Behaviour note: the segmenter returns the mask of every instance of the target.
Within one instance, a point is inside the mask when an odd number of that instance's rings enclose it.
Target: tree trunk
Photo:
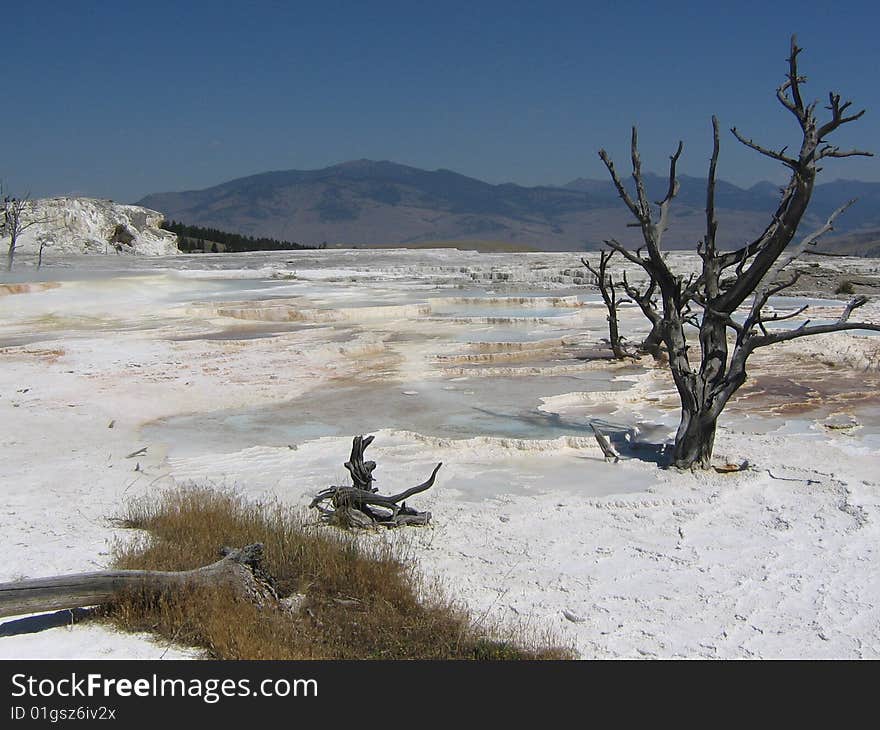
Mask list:
[[[711,321],[706,316],[701,328],[702,364],[700,371],[694,371],[690,364],[683,320],[676,316],[663,322],[664,339],[670,359],[669,363],[681,404],[681,417],[674,443],[672,466],[683,469],[710,468],[717,421],[723,407],[718,397],[713,399],[713,389],[724,370],[723,355],[726,344],[724,329],[717,320]]]
[[[680,424],[676,436],[673,454],[672,465],[678,468],[685,469],[701,468],[706,469],[710,468],[717,423],[717,417],[701,412],[690,412],[683,408]]]
[[[17,241],[21,230],[20,225],[19,212],[14,210],[11,214],[8,208],[5,215],[6,221],[6,228],[10,238],[7,254],[7,272],[13,271],[14,257],[17,245]],[[13,206],[17,203],[13,201]]]
[[[619,332],[619,328],[616,309],[610,309],[607,319],[609,326],[609,338],[612,351],[616,359],[624,359],[632,356],[623,346]]]
[[[658,320],[653,325],[651,330],[642,343],[639,348],[640,352],[650,355],[656,360],[661,359],[661,346],[663,341],[662,336],[662,321]]]

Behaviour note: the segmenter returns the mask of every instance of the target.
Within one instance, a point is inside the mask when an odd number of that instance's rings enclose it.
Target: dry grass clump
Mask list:
[[[571,656],[566,650],[539,647],[520,630],[506,637],[494,631],[491,639],[465,612],[433,591],[426,591],[412,563],[405,562],[386,545],[378,545],[308,523],[302,514],[280,505],[248,502],[234,494],[195,486],[167,492],[156,501],[138,501],[129,506],[123,525],[148,531],[148,536],[116,549],[115,566],[122,569],[187,570],[214,562],[222,545],[238,547],[257,542],[264,543],[264,569],[277,580],[278,596],[303,595],[299,610],[287,611],[243,601],[227,588],[199,588],[156,597],[129,594],[108,609],[107,615],[122,629],[152,631],[177,642],[206,649],[213,658],[230,659],[559,659]]]

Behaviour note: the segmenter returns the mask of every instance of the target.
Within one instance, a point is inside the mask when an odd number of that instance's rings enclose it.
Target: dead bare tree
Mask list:
[[[834,221],[853,201],[836,210],[820,228],[792,246],[798,226],[807,209],[822,159],[872,155],[862,150],[844,150],[826,141],[839,127],[859,119],[865,112],[846,113],[852,104],[833,92],[829,94],[829,118],[821,123],[816,116],[817,101],[805,105],[801,92],[806,78],[798,72],[799,47],[792,36],[786,78],[776,93],[779,102],[796,118],[802,133],[797,154],[788,154],[788,146],[777,151],[759,145],[733,128],[732,133],[742,144],[788,167],[791,176],[768,226],[757,239],[733,251],[721,252],[716,245],[715,183],[720,142],[717,118],[713,117],[713,147],[707,181],[706,232],[697,249],[702,261],[701,271],[687,280],[671,271],[663,255],[662,241],[667,225],[670,205],[679,190],[675,169],[682,151],[682,142],[670,159],[667,192],[657,204],[660,213],[655,221],[642,176],[636,127],[632,130],[631,155],[635,197],[628,192],[604,148],[599,152],[619,195],[636,220],[645,245],[633,252],[612,238],[606,245],[646,271],[651,283],[659,289],[659,305],[646,301],[643,310],[652,322],[659,320],[659,331],[668,353],[669,365],[681,404],[681,415],[672,457],[673,465],[680,468],[709,468],[718,418],[731,397],[746,380],[746,362],[757,348],[806,336],[857,329],[880,331],[879,324],[849,321],[852,311],[866,303],[865,296],[851,300],[836,323],[812,326],[808,320],[794,329],[769,329],[767,325],[797,316],[804,308],[790,314],[765,314],[765,306],[770,298],[796,283],[798,275],[783,272],[799,255],[833,227]],[[700,342],[699,367],[692,366],[686,326],[697,327]],[[733,318],[736,311],[752,298],[741,321]]]
[[[26,212],[30,206],[29,195],[21,198],[3,194],[2,188],[0,193],[3,207],[0,213],[0,234],[9,238],[7,254],[7,271],[12,271],[15,252],[19,237],[25,230],[42,221],[35,218],[27,221]]]
[[[662,318],[656,308],[657,283],[651,278],[643,290],[630,284],[625,271],[619,281],[615,282],[612,274],[607,273],[608,264],[615,252],[613,249],[600,252],[599,269],[595,269],[587,259],[582,256],[581,261],[591,274],[599,289],[608,313],[609,333],[609,343],[616,359],[637,358],[641,354],[649,354],[659,361],[662,355],[661,349],[662,339],[661,328]],[[651,330],[634,352],[624,344],[625,337],[619,334],[618,307],[628,299],[617,299],[617,286],[622,286],[628,297],[638,305],[644,315],[651,323]]]
[[[625,301],[617,298],[617,286],[612,277],[607,271],[608,265],[615,252],[611,250],[602,250],[600,254],[598,269],[594,268],[586,258],[581,258],[582,263],[592,275],[598,287],[608,313],[607,319],[609,327],[609,342],[613,355],[617,359],[635,358],[635,355],[626,348],[623,342],[624,338],[620,334],[619,330],[618,311],[620,304]]]
[[[38,238],[39,249],[38,247],[38,259],[36,268],[39,269],[42,267],[43,259],[43,255],[44,249],[52,246],[52,240],[45,233]]]

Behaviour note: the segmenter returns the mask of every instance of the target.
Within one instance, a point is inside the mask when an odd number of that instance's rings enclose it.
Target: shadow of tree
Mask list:
[[[531,429],[544,429],[550,432],[548,436],[566,433],[579,436],[591,436],[590,423],[600,430],[606,435],[622,457],[635,459],[656,464],[662,467],[668,466],[671,462],[673,443],[668,437],[669,427],[659,424],[641,424],[637,427],[596,418],[588,421],[586,425],[573,420],[567,420],[558,414],[533,411],[522,413],[503,413],[480,407],[473,407],[474,411],[502,420],[506,419],[526,426]]]
[[[6,621],[0,624],[0,637],[8,637],[36,633],[49,629],[72,625],[97,615],[97,610],[93,608],[76,608],[62,610],[51,613],[42,614]]]
[[[592,419],[588,422],[603,432],[622,457],[635,459],[656,464],[662,467],[666,467],[671,463],[673,444],[667,437],[669,427],[657,424],[641,424],[636,427],[610,422],[603,419]]]

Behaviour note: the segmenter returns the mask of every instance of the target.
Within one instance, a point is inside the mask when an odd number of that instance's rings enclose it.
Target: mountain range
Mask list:
[[[542,250],[595,250],[607,237],[634,244],[638,237],[611,181],[580,178],[563,185],[526,187],[511,183],[492,184],[445,169],[430,171],[386,161],[356,160],[321,169],[276,171],[236,179],[202,190],[159,193],[146,196],[136,204],[162,212],[168,219],[250,235],[310,244],[377,246],[425,245],[434,242],[493,242]],[[860,201],[839,218],[835,228],[836,241],[849,241],[852,235],[877,242],[880,231],[880,183],[840,180],[817,185],[805,225],[818,227],[835,208],[854,196]],[[780,199],[780,188],[766,181],[744,189],[720,179],[715,186],[720,245],[736,247],[764,230]],[[681,188],[672,208],[666,246],[672,249],[691,249],[704,233],[705,179],[681,175]],[[666,178],[646,173],[645,182],[651,200],[663,198],[667,184]]]

